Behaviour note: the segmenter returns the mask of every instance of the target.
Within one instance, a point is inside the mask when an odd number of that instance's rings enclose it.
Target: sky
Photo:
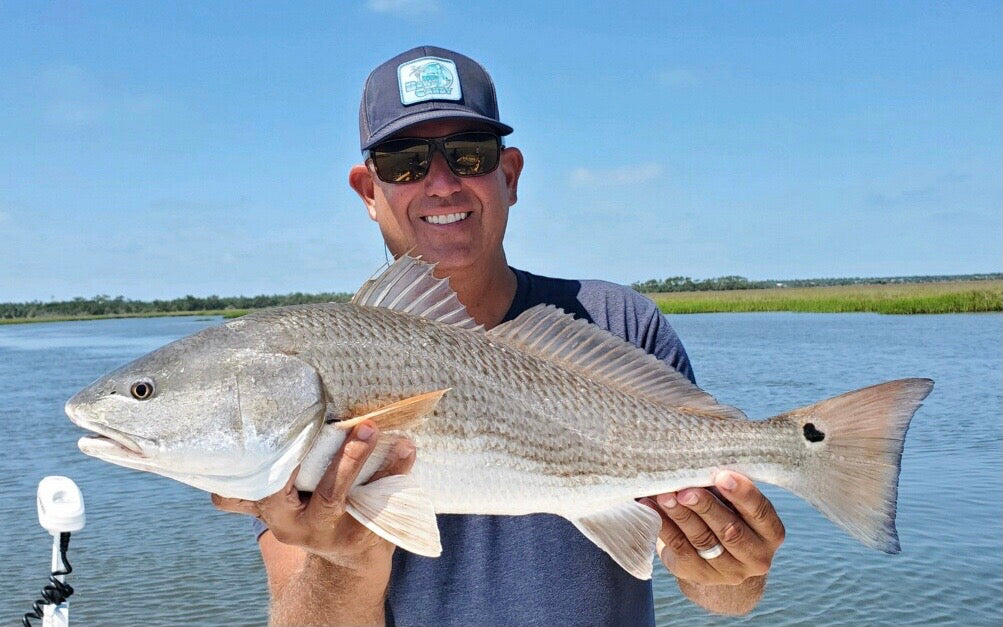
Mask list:
[[[1001,9],[998,1],[954,2],[455,2],[448,0],[340,2],[0,2],[0,303],[109,295],[137,299],[353,291],[386,260],[378,230],[347,183],[347,170],[360,159],[357,124],[362,84],[374,66],[416,45],[437,45],[463,52],[484,64],[496,82],[502,120],[516,129],[507,143],[521,148],[527,160],[505,238],[509,264],[540,274],[626,283],[673,276],[777,279],[1001,272]]]

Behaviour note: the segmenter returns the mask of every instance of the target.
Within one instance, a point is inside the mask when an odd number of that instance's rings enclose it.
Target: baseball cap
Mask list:
[[[466,56],[446,49],[432,46],[420,46],[400,54],[378,66],[365,81],[359,114],[360,148],[365,150],[404,128],[428,120],[458,118],[475,120],[485,123],[503,136],[512,133],[513,129],[500,121],[494,85],[488,73],[480,64]]]

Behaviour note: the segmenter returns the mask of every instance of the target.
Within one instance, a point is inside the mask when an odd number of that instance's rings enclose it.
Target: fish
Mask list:
[[[895,523],[900,465],[908,424],[934,385],[929,378],[910,378],[881,383],[761,420],[752,420],[737,408],[722,403],[662,361],[598,327],[550,305],[539,305],[488,331],[473,320],[447,281],[434,275],[434,265],[405,254],[364,284],[350,302],[281,307],[252,313],[174,341],[102,377],[72,397],[64,407],[71,421],[91,433],[77,443],[84,454],[124,467],[155,473],[225,497],[256,500],[277,492],[299,468],[294,487],[310,493],[351,429],[365,419],[374,421],[384,434],[347,495],[346,512],[368,528],[406,551],[433,557],[441,553],[436,514],[521,515],[544,512],[564,517],[634,577],[649,579],[661,517],[637,498],[713,484],[715,474],[726,468],[785,489],[808,502],[862,544],[891,554],[901,551]],[[369,481],[399,437],[409,437],[418,451],[411,473]]]

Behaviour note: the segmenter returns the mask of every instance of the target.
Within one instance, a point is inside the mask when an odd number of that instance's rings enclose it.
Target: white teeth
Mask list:
[[[427,222],[433,224],[442,225],[454,223],[462,220],[468,217],[471,212],[464,212],[460,213],[454,213],[436,216],[425,216],[423,219]]]

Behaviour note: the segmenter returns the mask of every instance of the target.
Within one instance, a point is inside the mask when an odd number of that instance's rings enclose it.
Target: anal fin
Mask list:
[[[660,515],[650,508],[634,501],[569,520],[589,539],[608,554],[617,563],[635,577],[643,580],[650,579],[652,575],[652,560],[662,522]]]
[[[418,485],[410,475],[390,475],[372,483],[358,486],[352,489],[347,498],[346,511],[359,522],[381,537],[398,546],[413,553],[430,557],[437,557],[442,553],[435,512],[428,496]]]

